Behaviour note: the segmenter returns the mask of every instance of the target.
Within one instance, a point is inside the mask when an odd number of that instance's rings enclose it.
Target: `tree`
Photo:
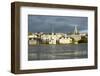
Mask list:
[[[88,38],[87,40],[86,36],[82,36],[81,39],[80,41],[79,39],[79,43],[87,43],[88,42]]]
[[[28,32],[28,35],[32,35],[33,33],[32,32]]]

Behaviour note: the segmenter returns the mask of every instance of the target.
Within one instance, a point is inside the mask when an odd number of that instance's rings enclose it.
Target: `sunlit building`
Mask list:
[[[68,44],[72,43],[72,39],[69,37],[66,38],[65,36],[65,38],[63,37],[59,39],[59,44]]]
[[[28,38],[29,44],[68,44],[73,43],[78,44],[80,40],[81,43],[82,41],[82,37],[84,39],[85,37],[85,42],[88,35],[85,33],[80,33],[77,28],[77,26],[75,26],[74,31],[72,34],[62,33],[53,33],[55,32],[49,33],[44,33],[42,32],[38,33],[34,33],[30,35],[28,35]],[[84,40],[83,39],[83,41],[84,41]]]

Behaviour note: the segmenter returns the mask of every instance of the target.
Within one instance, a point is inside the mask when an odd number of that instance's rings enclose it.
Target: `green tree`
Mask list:
[[[28,32],[28,35],[32,35],[33,33],[32,32]]]

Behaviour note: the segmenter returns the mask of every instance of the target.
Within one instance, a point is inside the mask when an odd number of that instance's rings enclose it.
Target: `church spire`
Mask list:
[[[75,24],[74,34],[78,34],[77,24],[76,26]]]

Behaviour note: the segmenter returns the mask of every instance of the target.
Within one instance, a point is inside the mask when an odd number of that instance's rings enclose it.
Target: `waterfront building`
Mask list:
[[[77,26],[75,26],[74,31],[74,32],[69,34],[65,33],[53,33],[55,32],[49,33],[42,33],[44,32],[33,33],[30,35],[28,35],[28,38],[29,44],[68,44],[73,43],[78,44],[80,42],[86,42],[88,37],[87,33],[80,33],[77,28]]]
[[[59,44],[68,44],[72,43],[72,39],[69,37],[65,38],[67,37],[63,37],[59,39]]]
[[[28,39],[30,40],[34,40],[32,39],[37,38],[37,35],[35,34],[31,34],[33,35],[28,35]]]
[[[29,45],[36,45],[37,44],[37,40],[31,39],[33,40],[30,40],[28,41]]]
[[[50,44],[57,44],[57,40],[56,39],[52,39],[47,42]]]
[[[67,36],[73,38],[74,39],[74,43],[77,44],[80,39],[81,41],[81,36],[79,30],[78,32],[77,26],[75,26],[74,31],[74,33]]]

